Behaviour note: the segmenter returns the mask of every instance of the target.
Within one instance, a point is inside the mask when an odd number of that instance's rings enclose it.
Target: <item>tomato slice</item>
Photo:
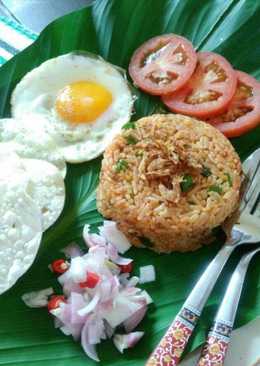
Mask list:
[[[241,71],[236,71],[238,82],[235,94],[230,103],[226,111],[220,115],[206,120],[208,122],[212,124],[228,137],[237,137],[247,132],[260,124],[260,83],[253,77]]]
[[[237,80],[235,72],[227,60],[223,57],[214,53],[208,52],[200,52],[198,55],[198,63],[195,72],[186,85],[180,90],[172,94],[161,97],[163,101],[170,110],[179,113],[201,118],[209,117],[222,112],[230,101],[235,93]]]
[[[195,69],[197,61],[197,55],[191,43],[186,39],[180,36],[172,34],[168,34],[152,38],[139,47],[134,53],[129,64],[129,73],[135,84],[141,89],[153,95],[160,95],[169,93],[177,90],[183,86],[188,81]]]

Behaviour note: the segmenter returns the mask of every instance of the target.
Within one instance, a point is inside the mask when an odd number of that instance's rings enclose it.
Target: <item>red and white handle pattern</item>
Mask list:
[[[205,345],[203,348],[200,359],[198,363],[198,366],[223,366],[229,342],[223,340],[215,336],[209,336]]]
[[[206,342],[202,350],[200,358],[197,365],[200,366],[223,366],[231,336],[232,328],[231,326],[221,322],[216,322],[213,327],[209,334]]]
[[[181,356],[186,346],[196,324],[199,318],[199,314],[187,308],[183,308],[179,313],[154,351],[151,355],[146,364],[146,366],[175,366],[180,362]]]

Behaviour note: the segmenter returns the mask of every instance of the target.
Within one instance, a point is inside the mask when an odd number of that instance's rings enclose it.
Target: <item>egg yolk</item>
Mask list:
[[[65,86],[58,94],[56,100],[55,107],[57,112],[61,118],[69,122],[74,123],[91,123],[107,110],[112,102],[112,95],[108,89],[101,85],[94,82],[82,81],[78,81]]]

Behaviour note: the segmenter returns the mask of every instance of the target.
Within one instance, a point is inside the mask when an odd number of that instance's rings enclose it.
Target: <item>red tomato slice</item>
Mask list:
[[[198,62],[197,67],[193,75],[185,86],[177,92],[162,97],[163,101],[170,110],[179,113],[201,118],[209,117],[222,112],[230,101],[235,93],[237,80],[235,72],[227,60],[223,57],[214,53],[208,52],[200,52],[198,55]]]
[[[134,82],[138,87],[147,92],[154,95],[160,95],[169,93],[177,90],[183,86],[189,79],[195,70],[197,59],[196,53],[191,43],[186,39],[180,36],[172,34],[167,34],[152,38],[139,47],[134,53],[129,64],[129,73]]]
[[[260,83],[253,77],[241,71],[236,71],[238,82],[235,94],[230,103],[226,111],[220,115],[206,120],[208,122],[212,124],[228,137],[237,137],[247,132],[260,124]]]

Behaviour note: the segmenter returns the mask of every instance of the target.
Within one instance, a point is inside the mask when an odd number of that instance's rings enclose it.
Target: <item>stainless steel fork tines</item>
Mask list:
[[[257,216],[255,208],[259,199],[260,187],[260,149],[258,149],[244,162],[243,169],[246,174],[248,179],[247,186],[243,194],[241,201],[241,207],[240,216],[237,224],[233,226],[230,237],[215,257],[208,266],[200,278],[187,299],[171,325],[150,357],[145,366],[159,366],[163,365],[167,362],[167,366],[174,366],[178,364],[182,354],[196,325],[207,300],[224,266],[235,248],[240,245],[260,242],[260,217]]]

